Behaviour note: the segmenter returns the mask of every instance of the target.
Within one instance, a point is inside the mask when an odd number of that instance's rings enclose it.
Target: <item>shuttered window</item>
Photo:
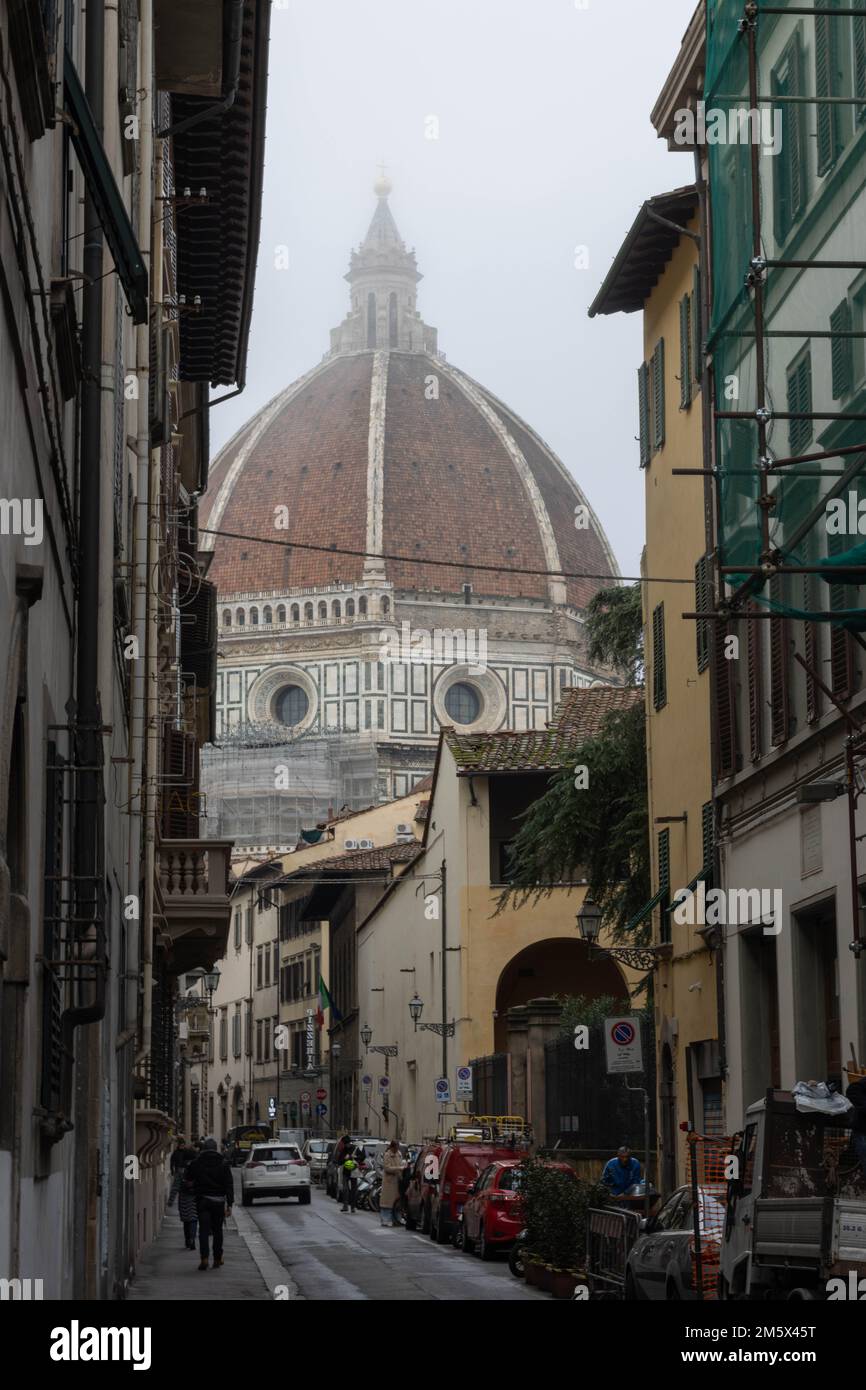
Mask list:
[[[658,886],[661,897],[659,902],[660,924],[660,941],[665,942],[670,940],[670,915],[667,910],[670,903],[670,833],[668,827],[658,832],[657,845]]]
[[[692,345],[691,322],[691,296],[687,294],[681,298],[679,307],[680,351],[680,409],[686,409],[690,405],[692,396]]]
[[[729,625],[717,621],[713,626],[713,657],[716,698],[716,750],[718,774],[721,778],[732,776],[737,771],[737,737],[735,700],[736,690],[736,662],[725,658],[725,639],[732,634]]]
[[[664,368],[664,340],[662,337],[657,344],[652,356],[651,373],[652,405],[652,430],[653,448],[657,450],[664,446],[665,438],[665,391]]]
[[[842,88],[843,82],[840,58],[840,20],[829,15],[815,15],[815,91],[818,98],[844,95]],[[817,166],[819,175],[826,173],[834,164],[842,146],[841,127],[842,108],[834,103],[821,102],[817,106]],[[822,0],[822,8],[837,8],[835,0]]]
[[[748,666],[748,687],[750,758],[754,762],[758,761],[763,754],[763,675],[762,664],[763,654],[762,631],[762,620],[747,620]],[[753,604],[751,611],[758,611]]]
[[[642,363],[638,370],[640,437],[640,463],[642,468],[649,465],[652,451],[651,444],[649,383],[649,369],[646,363]]]
[[[654,610],[652,617],[652,639],[653,649],[652,653],[653,671],[653,703],[656,710],[663,708],[667,704],[664,614],[664,604],[660,603]]]
[[[162,801],[162,837],[168,839],[197,838],[199,833],[198,797],[198,746],[194,736],[166,725],[164,729]]]
[[[783,744],[788,740],[790,730],[789,685],[790,659],[790,639],[788,618],[775,617],[770,620],[770,686],[771,742],[774,747]],[[781,587],[777,576],[770,582],[770,596],[775,603],[781,601]]]
[[[830,650],[831,688],[835,696],[842,701],[848,700],[854,692],[854,663],[853,638],[842,628],[832,623],[830,630]],[[857,606],[857,589],[851,586],[834,583],[829,586],[830,595],[829,608],[836,612]],[[850,543],[849,537],[828,535],[828,555],[833,556],[842,553]]]
[[[50,740],[47,744],[44,825],[44,874],[43,917],[41,1103],[46,1111],[53,1112],[59,1108],[61,1096],[62,1034],[63,991],[60,961],[64,954],[62,921],[64,854],[64,806],[63,765],[55,743]]]
[[[702,866],[704,870],[712,869],[713,865],[715,837],[714,820],[714,809],[712,801],[704,804],[702,808],[702,845],[703,859]]]
[[[804,624],[804,658],[807,664],[814,671],[820,674],[821,651],[820,638],[820,624],[806,620]],[[822,707],[821,702],[821,690],[814,678],[807,672],[805,676],[806,696],[806,721],[812,723],[820,717]],[[815,611],[815,576],[806,573],[803,577],[803,603],[804,611]],[[807,555],[810,563],[812,558]]]
[[[854,95],[864,103],[856,109],[856,119],[861,122],[866,116],[866,16],[858,15],[852,19],[853,31],[853,65]]]
[[[812,438],[813,427],[811,418],[812,396],[811,353],[807,350],[799,355],[787,370],[787,409],[789,413],[805,418],[789,419],[789,448],[791,456],[797,456],[805,452]]]
[[[710,556],[702,556],[695,568],[696,612],[712,612],[713,595],[711,563]],[[696,622],[696,651],[698,672],[706,671],[710,663],[711,638],[710,634],[711,622],[699,618]]]
[[[834,400],[838,400],[850,393],[853,385],[854,366],[853,359],[853,338],[838,335],[849,334],[852,330],[852,317],[850,302],[845,297],[830,315],[830,331],[834,335],[831,339],[832,392]]]
[[[773,108],[774,119],[782,123],[783,137],[780,153],[773,159],[774,183],[774,229],[777,242],[783,243],[806,205],[805,116],[806,107],[799,103],[783,102]],[[771,76],[771,93],[782,96],[803,94],[802,73],[803,66],[801,41],[799,30],[789,42],[777,67]]]
[[[696,383],[701,381],[703,368],[703,322],[700,269],[695,265],[693,273],[692,310],[691,316],[693,341],[692,350],[693,376]]]

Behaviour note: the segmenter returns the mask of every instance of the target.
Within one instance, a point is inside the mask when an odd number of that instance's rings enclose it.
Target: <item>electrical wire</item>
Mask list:
[[[199,533],[221,538],[239,540],[257,544],[274,545],[286,548],[363,558],[394,561],[421,567],[459,568],[498,574],[508,574],[557,578],[601,580],[614,584],[618,581],[629,583],[660,583],[681,584],[694,587],[694,578],[636,576],[627,576],[570,571],[563,569],[552,570],[477,563],[463,557],[452,559],[438,559],[387,552],[376,552],[304,542],[290,541],[214,529],[199,526]]]

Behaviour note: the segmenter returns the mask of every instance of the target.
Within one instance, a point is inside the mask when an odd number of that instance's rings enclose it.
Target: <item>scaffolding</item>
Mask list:
[[[704,106],[710,211],[709,256],[704,256],[707,361],[711,377],[711,460],[695,472],[709,475],[715,502],[715,601],[707,594],[688,617],[709,623],[713,636],[718,776],[727,777],[737,769],[730,637],[748,633],[750,667],[760,665],[760,631],[768,620],[772,672],[792,652],[805,673],[809,719],[817,718],[823,695],[845,720],[855,953],[861,950],[854,827],[859,771],[854,762],[866,749],[862,726],[844,708],[854,691],[852,642],[865,648],[866,614],[860,589],[866,577],[866,199],[862,186],[866,155],[866,4],[819,0],[814,4],[734,0],[707,0],[707,48]],[[788,683],[770,692],[774,746],[788,739]],[[830,632],[830,686],[820,677],[821,630]],[[802,651],[796,651],[791,623],[802,623]]]

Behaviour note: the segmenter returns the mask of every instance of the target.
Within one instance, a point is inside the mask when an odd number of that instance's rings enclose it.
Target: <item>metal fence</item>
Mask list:
[[[497,1053],[471,1061],[473,1084],[472,1109],[475,1114],[484,1115],[504,1115],[509,1113],[509,1054]]]
[[[636,1088],[641,1087],[649,1092],[650,1112],[650,1135],[656,1133],[655,1076],[655,1046],[651,1020],[643,1020],[641,1025],[644,1071],[624,1077],[607,1073],[603,1025],[592,1025],[588,1031],[588,1047],[576,1050],[572,1036],[559,1039],[545,1045],[545,1108],[547,1145],[554,1145],[559,1139],[564,1147],[614,1152],[623,1142],[638,1151],[644,1148],[644,1096]]]

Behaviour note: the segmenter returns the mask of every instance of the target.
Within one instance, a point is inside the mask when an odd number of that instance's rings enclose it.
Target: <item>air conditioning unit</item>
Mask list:
[[[355,850],[359,848],[359,841],[352,839],[346,839],[344,842],[344,850]]]
[[[361,839],[356,843],[359,850],[369,850],[375,847],[372,839]]]
[[[412,826],[406,823],[399,823],[396,827],[396,834],[398,837],[402,835],[413,835]]]
[[[414,834],[410,833],[406,834],[397,834],[395,842],[399,844],[413,842],[415,838]]]

